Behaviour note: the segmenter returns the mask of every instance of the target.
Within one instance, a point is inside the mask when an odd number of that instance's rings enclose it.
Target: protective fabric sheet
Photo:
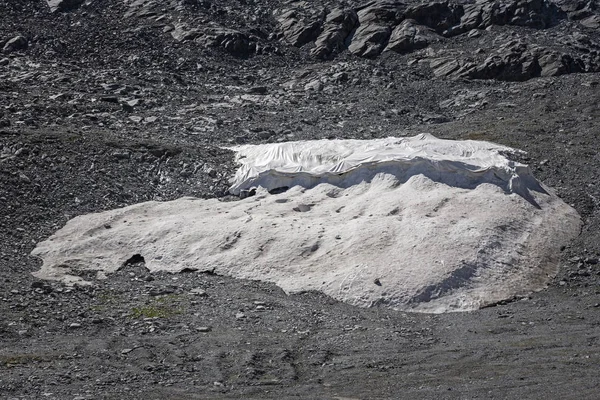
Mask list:
[[[509,160],[512,149],[485,142],[440,140],[428,134],[409,138],[392,138],[370,141],[317,141],[237,147],[238,159],[242,164],[231,184],[235,194],[257,187],[257,195],[233,202],[184,198],[170,202],[149,202],[110,211],[77,217],[32,252],[45,261],[37,277],[82,283],[86,271],[98,271],[101,276],[115,271],[134,254],[140,254],[151,271],[191,268],[237,277],[274,282],[289,293],[315,289],[340,300],[360,306],[384,305],[404,310],[435,312],[472,310],[491,303],[542,288],[557,270],[560,249],[579,233],[581,222],[576,212],[536,181],[526,166]],[[289,187],[284,193],[268,194],[268,190]]]
[[[506,190],[526,196],[526,186],[539,191],[543,190],[525,165],[510,160],[505,154],[514,154],[517,150],[488,142],[468,140],[464,141],[442,140],[430,134],[420,134],[414,137],[367,140],[329,140],[307,141],[260,145],[245,145],[232,148],[237,152],[236,161],[241,165],[232,181],[231,192],[237,195],[252,188],[261,187],[270,190],[298,185],[308,188],[327,182],[344,188],[370,179],[381,172],[392,173],[402,182],[414,175],[423,174],[434,180],[454,186],[472,188],[480,183],[494,183]]]

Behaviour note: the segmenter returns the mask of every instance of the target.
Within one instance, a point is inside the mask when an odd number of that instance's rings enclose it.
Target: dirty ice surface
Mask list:
[[[411,138],[392,138],[373,140],[324,140],[235,147],[240,168],[232,180],[231,193],[257,194],[232,202],[183,198],[168,202],[147,202],[119,209],[76,217],[32,252],[45,262],[36,277],[84,283],[84,277],[96,271],[98,279],[122,267],[133,255],[139,254],[150,271],[179,271],[188,268],[241,278],[261,280],[275,283],[288,293],[316,290],[342,301],[361,306],[383,305],[403,310],[426,312],[466,311],[541,289],[557,271],[560,249],[580,233],[579,214],[534,178],[527,166],[511,160],[515,150],[487,142],[441,140],[425,133]]]

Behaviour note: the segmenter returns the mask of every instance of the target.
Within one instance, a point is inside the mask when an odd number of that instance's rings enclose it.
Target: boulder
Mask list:
[[[234,56],[243,57],[249,56],[256,51],[257,45],[255,38],[242,32],[217,25],[213,25],[202,29],[198,28],[190,28],[186,23],[174,24],[174,29],[170,32],[173,38],[178,41],[188,41],[192,40],[200,44],[204,47],[218,47],[222,48]]]
[[[7,41],[4,45],[2,51],[4,53],[10,53],[14,51],[23,50],[27,49],[28,45],[28,40],[23,36],[19,35],[12,38]]]
[[[409,19],[404,21],[393,30],[388,44],[385,51],[394,51],[400,53],[405,53],[424,48],[428,46],[432,41],[436,40],[438,36],[433,29],[420,25],[419,26],[415,20]]]
[[[200,30],[196,28],[190,28],[187,24],[183,23],[176,23],[171,31],[171,35],[175,40],[180,42],[188,40],[192,40],[200,35]]]
[[[350,44],[348,48],[354,54],[359,56],[372,58],[378,56],[385,48],[391,35],[392,28],[404,19],[404,7],[403,3],[392,1],[382,1],[374,3],[358,12],[359,26],[353,36]]]
[[[207,28],[203,31],[203,34],[196,39],[196,41],[203,44],[208,47],[221,47],[229,53],[235,56],[242,57],[248,56],[256,51],[256,42],[248,35],[239,31],[218,26]]]
[[[555,0],[558,6],[565,12],[566,12],[570,20],[581,20],[589,17],[595,15],[598,11],[598,5],[596,1],[592,0]]]
[[[503,81],[525,81],[537,77],[557,76],[566,74],[582,72],[594,72],[600,69],[597,60],[593,55],[594,51],[589,51],[585,57],[576,57],[558,50],[536,45],[532,45],[520,40],[513,40],[503,45],[484,60],[480,62],[453,57],[444,57],[431,60],[430,65],[436,77],[479,79],[491,79]]]
[[[306,44],[316,40],[322,29],[323,22],[325,18],[324,12],[317,12],[300,8],[285,11],[277,18],[279,25],[279,29],[288,43],[296,47],[301,47]]]
[[[477,79],[495,79],[505,81],[524,81],[540,75],[541,70],[536,55],[530,50],[525,42],[519,41],[511,41],[502,47],[488,58],[482,63],[468,73],[469,77]]]
[[[581,60],[575,59],[569,54],[563,54],[556,51],[541,49],[537,56],[537,61],[541,69],[540,76],[557,76],[572,73],[583,72],[585,68],[584,64]]]
[[[481,63],[470,68],[459,70],[446,70],[446,76],[476,79],[492,79],[504,81],[524,81],[535,77],[546,76],[557,76],[570,73],[582,72],[586,70],[586,65],[582,60],[565,53],[539,46],[529,45],[522,41],[511,41],[499,48]]]
[[[50,8],[51,12],[62,11],[68,11],[74,9],[78,7],[86,1],[84,0],[46,0]]]
[[[354,39],[348,49],[354,54],[362,57],[371,58],[378,56],[384,49],[391,34],[391,27],[378,24],[362,25],[357,31]]]
[[[588,28],[593,29],[599,29],[600,27],[600,15],[593,15],[588,17],[581,20],[580,19],[580,24]]]
[[[488,1],[479,1],[475,3],[464,6],[463,13],[459,23],[447,29],[445,36],[453,36],[467,32],[473,29],[484,29],[492,25],[511,25],[524,26],[537,29],[545,29],[554,25],[560,20],[566,18],[566,13],[553,3],[546,0],[517,0],[508,2]]]
[[[419,24],[424,25],[433,29],[439,33],[443,33],[451,27],[459,22],[463,14],[463,10],[462,6],[445,1],[443,2],[435,2],[413,6],[407,9],[405,16],[408,18],[416,20]]]
[[[459,78],[467,76],[469,71],[476,67],[476,63],[459,59],[455,57],[438,57],[430,60],[430,67],[435,77],[442,78]]]
[[[347,10],[337,9],[327,15],[323,29],[321,33],[316,40],[315,47],[311,50],[311,54],[316,57],[322,59],[330,58],[333,54],[343,51],[347,47],[346,40],[350,34],[355,28],[358,22],[358,14],[352,9]]]

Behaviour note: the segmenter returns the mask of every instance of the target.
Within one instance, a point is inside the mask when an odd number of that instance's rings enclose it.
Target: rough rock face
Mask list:
[[[316,40],[322,28],[323,21],[325,17],[324,12],[303,13],[304,9],[294,8],[296,9],[287,10],[278,17],[278,21],[280,25],[280,30],[287,41],[292,45],[296,47],[301,47],[308,43]]]
[[[208,47],[221,47],[231,54],[238,56],[246,56],[256,51],[256,44],[250,36],[238,31],[221,27],[213,27],[205,29],[203,35],[197,40],[201,43],[203,43]]]
[[[600,28],[600,16],[598,15],[592,15],[580,21],[581,25],[585,26],[585,27],[593,29],[597,29]]]
[[[281,8],[240,6],[252,11],[234,21],[226,17],[228,12],[211,1],[166,0],[163,4],[152,0],[137,0],[127,3],[126,18],[145,20],[179,42],[207,48],[220,48],[234,56],[244,58],[260,54],[281,54],[287,46],[291,52],[305,52],[318,59],[330,60],[345,52],[364,58],[376,58],[383,52],[404,54],[427,48],[426,52],[417,54],[416,59],[431,65],[434,76],[467,79],[496,79],[514,81],[526,80],[534,77],[596,71],[600,70],[599,49],[595,46],[596,34],[588,42],[577,40],[565,43],[563,31],[577,34],[600,27],[600,16],[596,0],[478,0],[471,4],[454,0],[409,3],[401,0],[378,0],[367,2],[344,3],[336,0],[320,3],[304,1],[288,2]],[[519,39],[519,29],[513,27],[526,27],[534,40],[525,40],[522,47],[509,42]],[[454,51],[464,43],[475,46],[467,51]],[[439,52],[437,46],[438,42],[447,51]],[[502,32],[500,36],[485,31]],[[72,2],[62,1],[63,7]]]
[[[215,25],[201,29],[195,28],[191,28],[186,24],[176,24],[171,32],[172,37],[179,42],[192,40],[200,44],[204,47],[218,47],[222,48],[233,55],[241,57],[247,56],[257,51],[258,47],[255,38],[241,32]]]
[[[484,29],[493,25],[507,25],[524,26],[537,29],[546,29],[565,17],[564,12],[554,4],[544,0],[518,0],[506,3],[495,1],[481,1],[464,7],[464,14],[460,20],[459,24],[450,28],[446,34],[448,36],[454,36],[468,31],[472,29]]]
[[[393,31],[385,51],[394,51],[400,53],[404,53],[419,49],[425,48],[439,37],[433,29],[417,24],[416,20],[408,19],[397,26]]]
[[[67,11],[76,8],[82,4],[83,4],[85,0],[46,0],[50,8],[51,12],[62,11]]]
[[[480,79],[494,79],[512,81],[522,81],[541,75],[541,67],[538,62],[538,49],[531,49],[525,43],[519,42],[511,42],[504,46],[499,51],[487,58],[483,64],[468,72],[468,76]]]
[[[311,54],[318,58],[324,59],[329,57],[346,49],[346,40],[357,25],[358,21],[358,16],[355,10],[349,9],[337,9],[328,14],[322,32],[316,40],[315,47],[311,50]]]
[[[577,0],[573,1],[567,0],[557,0],[556,3],[563,11],[567,13],[569,19],[577,21],[578,20],[583,20],[587,19],[596,15],[596,18],[600,7],[598,5],[597,1],[593,0]]]
[[[414,6],[410,7],[406,12],[406,17],[414,19],[419,23],[435,30],[439,33],[445,32],[452,26],[458,23],[463,12],[462,6],[446,2],[436,2]]]
[[[598,63],[586,62],[580,58],[575,58],[568,54],[540,46],[530,45],[522,41],[511,41],[502,46],[488,57],[480,64],[470,61],[457,60],[452,58],[433,59],[430,65],[435,75],[439,77],[467,78],[476,79],[493,79],[505,81],[524,81],[536,77],[557,76],[572,73],[593,71],[598,69]]]
[[[404,4],[394,1],[385,2],[379,2],[363,9],[358,12],[359,26],[353,36],[348,50],[352,53],[364,57],[374,57],[380,54],[384,49],[390,37],[393,26],[400,22],[404,17]]]

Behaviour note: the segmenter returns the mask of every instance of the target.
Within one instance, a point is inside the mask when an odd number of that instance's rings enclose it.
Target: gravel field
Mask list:
[[[598,151],[600,107],[600,7],[596,0],[464,2],[440,3],[399,2],[240,0],[92,0],[0,0],[0,398],[5,399],[456,399],[596,399],[600,382],[600,155]],[[275,285],[191,271],[178,274],[149,273],[142,262],[132,262],[94,285],[73,287],[32,277],[42,262],[29,255],[35,246],[75,216],[153,200],[170,200],[185,196],[236,200],[227,195],[228,181],[237,167],[226,146],[324,138],[375,138],[412,135],[426,131],[442,138],[487,140],[527,151],[521,161],[581,215],[584,225],[580,236],[563,250],[560,271],[546,290],[473,312],[441,314],[400,313],[384,307],[356,308],[314,292],[288,296]]]

